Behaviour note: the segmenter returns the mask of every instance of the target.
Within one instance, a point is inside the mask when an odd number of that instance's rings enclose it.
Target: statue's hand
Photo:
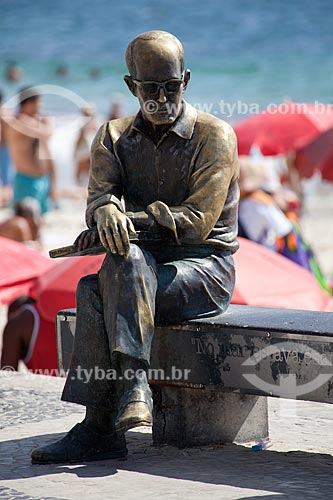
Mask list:
[[[76,239],[73,245],[74,246],[80,251],[90,248],[97,244],[99,241],[99,235],[97,230],[87,229],[80,233],[80,234]]]
[[[95,210],[95,218],[101,243],[102,243],[105,248],[115,254],[125,255],[129,252],[130,246],[129,235],[135,236],[136,233],[132,222],[128,216],[120,211],[115,205],[110,204],[101,207]]]

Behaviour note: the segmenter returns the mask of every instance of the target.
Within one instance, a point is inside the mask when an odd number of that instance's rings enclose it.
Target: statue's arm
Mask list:
[[[108,127],[108,122],[99,129],[93,142],[91,150],[91,158],[86,216],[87,225],[89,229],[82,232],[74,243],[74,247],[80,251],[97,246],[100,241],[105,249],[124,256],[129,250],[130,237],[135,236],[135,229],[151,232],[154,226],[160,227],[150,214],[143,212],[129,213],[125,212],[121,200],[124,190],[124,174],[121,163],[117,157]],[[91,230],[97,227],[98,231]]]
[[[81,251],[95,246],[99,244],[101,238],[96,226],[98,226],[97,219],[97,214],[104,209],[106,213],[109,208],[116,208],[120,215],[123,216],[123,208],[121,203],[121,199],[123,192],[123,175],[121,165],[116,155],[108,128],[108,123],[104,123],[98,131],[91,146],[90,165],[86,218],[88,229],[84,231],[78,236],[73,245],[74,249]],[[103,245],[106,242],[102,241]]]
[[[121,202],[124,189],[123,184],[124,175],[122,166],[116,155],[108,129],[108,125],[106,122],[99,130],[93,142],[91,150],[91,160],[89,180],[86,216],[86,220],[88,228],[96,227],[96,215],[100,207],[112,204],[116,206],[120,212],[124,212],[124,208]],[[160,227],[157,223],[152,215],[143,211],[137,212],[125,212],[135,229],[150,232],[154,232],[158,231]],[[89,232],[82,236],[87,238],[87,246],[91,246],[95,244],[98,234]]]
[[[108,123],[104,123],[100,128],[95,137],[91,147],[90,167],[86,216],[86,221],[88,228],[96,226],[95,214],[95,210],[101,207],[113,203],[120,211],[124,211],[120,200],[123,194],[123,176],[122,167],[115,153],[110,135],[108,131]]]
[[[213,229],[221,214],[227,198],[229,187],[232,181],[236,182],[239,175],[239,169],[237,149],[237,140],[233,129],[227,124],[221,121],[221,125],[215,125],[203,139],[199,154],[195,160],[195,164],[189,180],[188,195],[181,205],[168,207],[164,202],[156,201],[147,207],[147,212],[152,215],[157,223],[171,230],[176,240],[180,243],[187,243],[204,241]]]

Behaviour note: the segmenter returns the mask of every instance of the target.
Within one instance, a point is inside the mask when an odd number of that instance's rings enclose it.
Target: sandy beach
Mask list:
[[[327,184],[318,187],[316,192],[306,197],[303,214],[301,218],[301,226],[304,236],[308,242],[310,242],[324,273],[332,283],[333,277],[333,184]]]

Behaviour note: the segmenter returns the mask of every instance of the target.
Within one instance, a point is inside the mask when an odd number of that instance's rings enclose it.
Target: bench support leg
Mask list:
[[[268,421],[267,398],[263,397],[233,393],[218,393],[203,389],[184,388],[161,386],[153,386],[154,408],[153,441],[155,445],[169,444],[181,448],[193,446],[221,444],[235,442],[244,443],[268,437]]]

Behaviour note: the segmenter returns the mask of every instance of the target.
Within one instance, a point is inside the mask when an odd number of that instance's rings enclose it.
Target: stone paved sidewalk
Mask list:
[[[43,500],[78,500],[91,499],[130,500],[223,499],[260,499],[277,497],[283,499],[333,499],[332,415],[333,409],[330,405],[269,399],[270,427],[270,447],[267,451],[256,452],[247,447],[232,445],[181,450],[169,446],[157,448],[152,446],[150,429],[145,428],[127,433],[129,452],[127,461],[111,460],[70,466],[52,465],[39,466],[30,464],[30,450],[36,446],[55,440],[83,417],[83,410],[79,406],[60,402],[60,395],[64,380],[49,377],[18,374],[0,374],[0,499]]]

